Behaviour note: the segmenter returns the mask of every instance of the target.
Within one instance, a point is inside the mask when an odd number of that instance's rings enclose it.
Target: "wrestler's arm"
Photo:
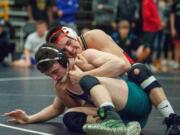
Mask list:
[[[88,49],[81,54],[85,57],[89,64],[93,65],[95,68],[91,70],[87,71],[84,71],[82,76],[87,75],[99,76],[112,77],[116,77],[121,74],[124,73],[124,66],[126,63],[121,58],[109,53],[100,51],[93,49]]]
[[[95,68],[92,64],[88,63],[89,62],[85,59],[87,58],[83,58],[85,57],[81,54],[78,54],[75,60],[75,64],[82,70],[84,71],[88,71],[94,69]]]
[[[88,45],[89,48],[95,49],[101,51],[110,53],[119,57],[121,62],[121,68],[120,66],[121,72],[121,74],[127,71],[131,68],[131,65],[128,60],[125,56],[123,52],[124,52],[112,39],[111,37],[101,30],[96,29],[91,31],[90,31],[84,34],[84,36]]]
[[[4,116],[7,116],[11,118],[13,118],[8,120],[8,121],[12,121],[17,123],[24,124],[39,122],[41,122],[49,120],[59,115],[64,112],[65,107],[64,106],[62,102],[61,102],[59,98],[56,97],[54,100],[53,104],[50,105],[43,109],[39,112],[32,115],[28,115],[25,111],[18,109],[15,110],[4,114],[6,115]]]
[[[29,119],[29,123],[40,122],[49,120],[56,117],[64,112],[65,108],[65,107],[62,102],[57,96],[54,100],[53,104],[50,105],[39,112],[35,114],[30,116]]]

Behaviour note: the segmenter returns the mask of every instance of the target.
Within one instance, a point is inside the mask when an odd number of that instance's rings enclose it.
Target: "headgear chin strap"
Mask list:
[[[67,64],[67,69],[65,75],[63,77],[60,81],[62,83],[66,82],[67,78],[68,80],[68,75],[69,71],[68,73],[69,67],[68,62]]]

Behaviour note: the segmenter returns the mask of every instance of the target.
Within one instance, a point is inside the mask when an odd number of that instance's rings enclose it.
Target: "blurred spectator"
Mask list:
[[[161,65],[160,61],[161,53],[163,50],[166,38],[167,32],[168,31],[167,28],[167,23],[169,16],[169,9],[167,3],[166,4],[165,0],[159,0],[158,4],[158,8],[161,21],[160,30],[157,35],[156,38],[155,42],[156,58],[154,62],[153,63],[159,71],[160,69],[161,71]]]
[[[126,20],[121,20],[118,24],[118,31],[113,33],[112,36],[113,40],[127,53],[136,61],[138,62],[142,62],[146,59],[150,52],[149,48],[146,48],[142,43],[140,39],[139,39],[134,35],[130,32],[130,23]]]
[[[158,11],[157,4],[153,1],[155,0],[142,0],[142,5],[141,9],[142,7],[141,13],[142,11],[142,23],[143,27],[142,28],[144,36],[143,39],[145,43],[147,43],[148,46],[151,50],[151,55],[150,53],[149,57],[146,62],[150,67],[153,71],[157,71],[157,69],[155,69],[155,67],[151,64],[152,62],[152,57],[154,46],[154,44],[157,33],[160,29],[161,24],[160,17],[158,13]]]
[[[29,67],[35,64],[35,53],[36,51],[39,47],[40,46],[45,42],[45,39],[47,31],[47,26],[46,22],[42,21],[37,21],[36,24],[36,32],[33,33],[29,35],[28,36],[25,43],[25,47],[23,55],[21,59],[13,62],[12,66],[17,67]]]
[[[76,15],[78,8],[78,0],[54,0],[55,2],[53,9],[54,14],[58,17],[58,18],[55,23],[58,25],[61,24],[59,25],[67,26],[75,30],[76,31],[77,31],[76,20]]]
[[[28,7],[28,16],[30,21],[34,21],[35,19],[35,21],[39,20],[43,20],[49,23],[49,24],[52,23],[52,5],[51,0],[29,0]]]
[[[8,31],[6,31],[5,26],[6,28],[6,24],[4,20],[0,19],[0,63],[3,63],[4,65],[3,61],[4,63],[4,59],[7,55],[8,56],[9,53],[13,53],[15,49],[15,44],[13,44],[9,42],[10,40],[10,36]]]
[[[130,22],[131,26],[134,25],[135,25],[135,23],[140,17],[140,4],[138,0],[119,0],[117,8],[116,22],[118,22],[122,20],[128,20]]]
[[[174,49],[175,61],[173,65],[175,66],[172,68],[177,69],[180,67],[180,1],[178,0],[174,0],[174,3],[172,5],[172,9],[170,18],[171,26],[171,32],[174,42],[173,40],[174,44]]]
[[[92,4],[93,14],[94,12],[94,17],[93,26],[94,24],[96,28],[101,29],[107,33],[107,34],[111,35],[113,31],[113,27],[112,26],[114,22],[117,9],[117,6],[118,0],[93,0]]]

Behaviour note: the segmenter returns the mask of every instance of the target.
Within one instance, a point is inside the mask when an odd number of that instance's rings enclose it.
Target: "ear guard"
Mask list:
[[[77,40],[78,35],[77,34],[74,30],[68,27],[62,27],[62,31],[65,33],[67,33],[67,36],[75,40]]]

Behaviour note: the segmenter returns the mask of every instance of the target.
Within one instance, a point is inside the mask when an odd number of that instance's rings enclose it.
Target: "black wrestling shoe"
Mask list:
[[[164,135],[180,135],[180,132],[177,126],[175,125],[170,126],[166,131],[166,134]]]
[[[166,134],[164,135],[180,135],[180,129],[179,131],[178,127],[180,124],[180,116],[179,116],[176,114],[170,114],[170,116],[165,118],[163,122],[164,125],[165,123],[167,127]]]

